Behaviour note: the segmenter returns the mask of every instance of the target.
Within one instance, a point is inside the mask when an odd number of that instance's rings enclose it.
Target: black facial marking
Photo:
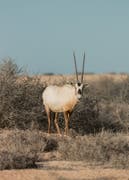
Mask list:
[[[81,86],[81,83],[80,82],[76,83],[79,85],[77,86]]]
[[[80,88],[78,91],[78,94],[82,94],[82,90]]]

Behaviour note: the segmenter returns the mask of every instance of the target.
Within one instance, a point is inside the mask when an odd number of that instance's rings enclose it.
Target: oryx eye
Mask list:
[[[81,83],[80,82],[76,83],[79,85],[77,86],[81,86]]]

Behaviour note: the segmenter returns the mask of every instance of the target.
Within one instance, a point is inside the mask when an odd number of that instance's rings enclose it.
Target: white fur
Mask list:
[[[78,96],[77,96],[75,87],[71,85],[65,85],[61,87],[57,86],[48,86],[44,91],[42,96],[44,105],[52,111],[55,112],[60,112],[71,111],[77,102],[78,100]]]

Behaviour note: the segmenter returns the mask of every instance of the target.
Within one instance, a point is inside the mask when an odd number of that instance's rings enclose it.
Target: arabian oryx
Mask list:
[[[47,87],[46,88],[43,93],[42,96],[43,102],[46,112],[48,120],[48,133],[50,133],[50,123],[51,125],[50,113],[51,111],[55,113],[55,117],[54,121],[58,134],[60,134],[60,130],[58,124],[58,114],[59,112],[63,112],[64,113],[65,125],[65,133],[67,136],[68,132],[68,124],[70,112],[72,111],[74,107],[82,96],[83,88],[83,80],[84,72],[85,56],[85,52],[83,58],[82,72],[81,77],[81,81],[79,81],[78,76],[77,66],[76,61],[75,53],[73,53],[74,59],[75,68],[76,74],[76,84],[74,85],[70,84],[66,84],[62,86],[51,85]]]

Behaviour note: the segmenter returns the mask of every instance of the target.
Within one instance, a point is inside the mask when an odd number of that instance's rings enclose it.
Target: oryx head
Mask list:
[[[82,97],[84,84],[83,83],[84,70],[85,62],[85,53],[84,51],[83,59],[82,70],[81,75],[81,79],[79,82],[78,75],[77,66],[75,52],[73,52],[74,60],[75,68],[76,76],[76,80],[75,89],[78,100],[79,99]]]

